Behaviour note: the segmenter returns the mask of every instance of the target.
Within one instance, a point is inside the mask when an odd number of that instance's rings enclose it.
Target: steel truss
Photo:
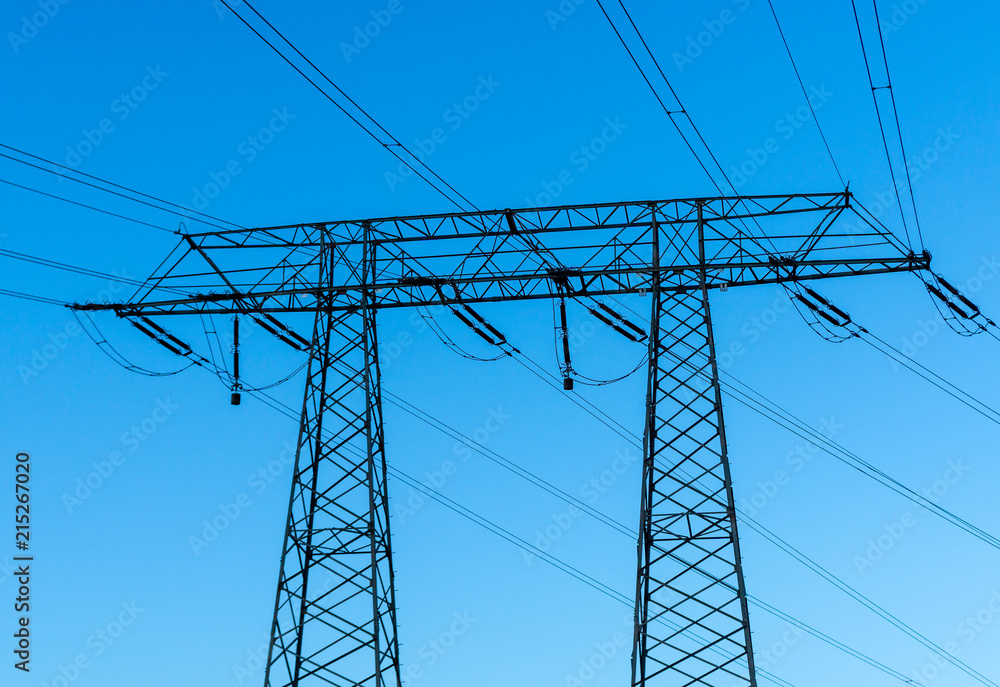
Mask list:
[[[747,602],[739,546],[735,507],[725,436],[706,275],[703,269],[699,275],[685,274],[669,283],[661,276],[653,282],[644,447],[632,684],[703,685],[711,686],[756,685]],[[697,222],[693,236],[687,236],[674,225],[660,225],[654,233],[654,264],[669,257],[670,246],[682,245],[696,251],[702,263],[705,257],[704,223]]]
[[[845,193],[651,201],[358,220],[185,235],[163,266],[127,303],[75,305],[81,310],[109,310],[140,325],[161,316],[231,314],[249,315],[289,344],[308,350],[310,357],[265,685],[399,686],[400,674],[375,318],[378,309],[571,297],[592,308],[596,297],[647,292],[652,305],[637,578],[632,685],[756,686],[752,647],[708,298],[711,289],[928,269],[929,255],[915,255],[885,228],[859,215]],[[314,336],[308,341],[275,316],[285,313],[313,313]]]
[[[390,534],[377,337],[372,293],[360,293],[352,309],[319,308],[316,314],[275,609],[265,685],[333,684],[381,687],[401,684]],[[322,247],[319,281],[333,286],[334,251],[331,245]],[[355,262],[365,270],[370,264],[371,243]]]

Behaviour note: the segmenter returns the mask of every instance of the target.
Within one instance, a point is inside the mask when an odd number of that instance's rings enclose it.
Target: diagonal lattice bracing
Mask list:
[[[674,282],[674,290],[662,290],[663,279],[653,283],[643,481],[637,584],[635,644],[632,685],[727,687],[756,684],[730,474],[727,456],[706,283],[703,273],[686,275],[687,284]],[[706,224],[700,207],[695,230],[682,235],[671,225],[656,226],[654,262],[666,259],[678,250],[695,252],[704,261]]]
[[[375,312],[365,295],[351,308],[335,311],[330,296],[327,310],[318,309],[309,365],[300,432],[279,580],[266,681],[267,687],[328,684],[340,687],[379,687],[400,685],[393,576],[387,501],[379,371],[376,356]],[[324,266],[321,278],[332,279],[332,270]],[[363,257],[354,264],[364,265],[368,258]]]
[[[125,303],[77,303],[76,309],[112,311],[178,354],[209,362],[164,328],[179,315],[246,315],[293,348],[309,350],[310,358],[266,677],[266,687],[301,685],[398,687],[400,679],[375,320],[379,309],[573,297],[590,309],[606,306],[599,298],[646,293],[652,304],[632,684],[671,687],[756,687],[707,293],[715,289],[929,269],[929,254],[915,254],[873,218],[858,213],[847,191],[838,193],[675,199],[340,221],[185,235],[157,272]],[[306,318],[314,323],[311,345],[304,336]]]
[[[708,289],[926,269],[928,256],[914,254],[883,227],[855,213],[849,193],[671,200],[373,219],[187,235],[158,274],[127,303],[110,305],[120,315],[228,314],[250,310],[275,314],[312,311],[328,286],[314,280],[323,235],[336,241],[335,254],[354,251],[366,236],[380,247],[369,270],[342,269],[335,287],[341,295],[380,289],[372,306],[380,309],[441,304],[440,284],[454,286],[458,292],[445,291],[447,304],[558,298],[551,273],[564,265],[567,288],[596,298],[651,290],[654,279],[661,276],[660,290],[680,288],[674,277],[705,272]],[[673,233],[662,237],[663,261],[652,267],[653,226],[669,227]],[[697,231],[699,214],[705,218],[701,257],[689,239]],[[106,309],[103,304],[87,304],[81,309]],[[333,306],[350,307],[350,299]]]

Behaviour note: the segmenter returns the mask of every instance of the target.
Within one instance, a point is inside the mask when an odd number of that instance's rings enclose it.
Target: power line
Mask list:
[[[903,160],[914,217],[919,244],[923,247],[922,233],[913,190],[913,186],[909,167],[906,163],[907,157],[897,108],[893,90],[881,24],[878,13],[877,2],[873,0],[873,5],[885,70],[886,72],[887,84],[886,88],[889,93]]]
[[[576,506],[577,501],[585,512],[631,538],[635,534],[628,527],[620,523],[576,499],[527,470],[503,458],[494,452],[488,451],[496,457],[491,457],[486,453],[487,449],[477,442],[467,440],[462,442],[471,447],[479,453],[502,465],[515,474],[529,481],[561,499]],[[407,482],[406,475],[396,470],[391,470],[404,481],[452,509],[518,546],[529,545],[515,536],[486,519],[452,502],[452,506],[442,501],[447,497],[437,498],[426,490],[434,491],[424,485],[417,483],[411,478]],[[612,589],[588,576],[577,569],[561,563],[558,559],[550,560],[551,556],[538,549],[538,555],[556,567],[597,589],[603,593],[631,605],[630,601]],[[436,429],[456,438],[461,438],[457,431],[421,410],[386,391],[383,388],[383,393],[391,403],[398,406]],[[267,404],[293,419],[296,418],[294,411],[286,405],[265,394],[259,394],[271,400]],[[857,658],[854,651],[835,641],[829,641],[827,636],[808,628],[812,633],[823,640]],[[221,369],[216,365],[199,356],[199,361],[191,363],[215,369],[221,381]],[[881,666],[875,660],[865,657],[864,661],[872,665]],[[251,389],[247,391],[256,397],[261,389]],[[781,539],[777,540],[793,551],[796,551]],[[800,621],[795,621],[799,626],[809,627]],[[882,666],[885,672],[892,673],[891,669]],[[764,608],[769,612],[774,612],[769,608]],[[456,507],[465,511],[456,510]],[[533,361],[527,360],[537,366]],[[772,537],[778,538],[771,533]],[[824,569],[823,572],[829,575]]]
[[[639,37],[674,97],[680,110],[670,110],[663,101],[655,87],[638,61],[601,1],[597,0],[597,4],[640,74],[659,104],[668,117],[687,147],[720,195],[725,194],[674,118],[674,115],[679,113],[685,115],[723,176],[735,192],[735,186],[730,182],[723,169],[709,149],[700,133],[694,125],[693,121],[662,70],[635,24],[626,10],[629,20]]]
[[[147,287],[152,290],[161,290],[183,295],[188,295],[187,291],[173,287],[157,284],[149,286],[149,279],[143,281],[113,274],[106,273],[65,263],[5,249],[0,249],[0,257],[5,257],[84,276],[135,286],[139,288]]]
[[[658,92],[635,57],[614,21],[606,10],[601,0],[597,0],[597,4],[627,53],[658,101],[687,147],[720,195],[726,195],[675,120],[673,115],[679,113],[683,115],[714,164],[743,207],[750,211],[735,185],[730,179],[716,156],[710,147],[674,88],[622,0],[618,0],[621,8],[671,94],[680,109],[676,111],[670,111],[664,104]],[[773,241],[765,235],[757,218],[751,214],[751,220],[761,233],[764,240],[771,245],[772,250],[776,250]],[[752,237],[745,221],[741,219],[740,223],[747,232]]]
[[[979,400],[889,344],[866,330],[862,330],[857,336],[876,350],[899,363],[933,385],[992,422],[1000,426],[1000,412],[991,406]],[[879,345],[874,344],[872,340],[876,341]]]
[[[166,212],[225,230],[229,228],[191,216],[198,215],[242,229],[247,228],[170,202],[115,183],[62,165],[2,143],[0,147],[67,171],[149,199],[179,209],[175,210],[168,207],[161,207],[145,201],[63,174],[52,168],[47,168],[0,152],[0,156],[13,161],[110,194]]]
[[[831,149],[819,121],[810,97],[806,89],[795,61],[775,10],[773,4],[772,0],[768,0],[769,6],[786,51],[807,104],[832,164],[837,174],[842,187],[847,185],[835,160]]]
[[[424,162],[390,134],[381,125],[342,90],[320,69],[300,52],[290,41],[247,2],[243,2],[287,44],[371,122],[390,139],[391,143],[384,142],[380,138],[303,71],[224,0],[223,4],[244,24],[288,64],[361,129],[446,199],[465,212],[466,208],[397,153],[394,147],[404,151],[417,161],[418,166],[422,167],[471,207],[478,210],[476,206],[446,182]]]
[[[858,33],[872,95],[884,148],[885,155],[887,160],[900,215],[908,245],[912,246],[907,223],[897,182],[895,170],[889,150],[884,126],[878,102],[877,91],[881,88],[888,88],[890,86],[876,87],[874,83],[873,78],[858,14],[855,0],[851,0]],[[902,165],[906,168],[905,158]]]
[[[417,160],[420,165],[449,189],[474,209],[479,209],[439,175],[432,170],[426,163],[404,146],[355,101],[342,90],[336,83],[331,80],[327,74],[310,60],[276,28],[252,6],[248,0],[243,0],[245,4],[290,47],[312,67],[334,88],[388,137],[393,141],[393,145],[400,147]]]
[[[894,615],[890,613],[793,547],[759,523],[750,518],[744,516],[740,518],[745,524],[786,553],[833,585],[900,630],[981,683],[990,687],[998,687],[995,683],[932,641],[924,635],[914,630]]]
[[[111,344],[96,325],[88,313],[82,313],[96,333],[92,333],[79,317],[78,311],[73,310],[73,315],[80,327],[91,341],[111,360],[128,371],[150,377],[169,377],[185,371],[195,365],[202,364],[196,360],[192,360],[185,366],[173,371],[161,372],[151,370],[132,363]]]
[[[21,292],[8,290],[4,289],[0,289],[0,295],[51,305],[55,305],[65,307],[69,306],[69,303],[45,297],[38,296]]]
[[[727,390],[731,398],[759,415],[811,443],[830,456],[942,519],[946,522],[963,530],[992,547],[1000,549],[1000,539],[918,493],[843,446],[809,426],[806,422],[723,369],[719,374],[731,381],[719,380],[722,387]],[[687,367],[704,377],[705,373],[690,362],[684,362]],[[619,301],[619,304],[645,322],[644,317]],[[684,363],[680,356],[668,351],[669,355]],[[684,344],[690,351],[695,351],[694,347]],[[746,389],[748,393],[736,387],[733,383]]]
[[[172,234],[180,233],[160,226],[151,224],[137,219],[105,210],[99,208],[35,189],[2,179],[0,179],[1,183],[38,194],[111,216],[155,229]]]
[[[145,282],[121,276],[101,272],[71,265],[5,249],[0,249],[0,256],[7,257],[64,271],[107,280],[142,287]]]
[[[826,643],[890,676],[907,684],[912,684],[911,680],[901,673],[872,658],[860,651],[856,650],[809,625],[785,613],[754,596],[748,594],[748,599],[756,606],[768,613],[820,639]]]

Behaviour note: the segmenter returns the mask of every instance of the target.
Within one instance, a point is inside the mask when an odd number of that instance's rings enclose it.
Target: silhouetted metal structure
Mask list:
[[[269,687],[322,684],[378,687],[401,684],[379,372],[376,317],[379,310],[441,303],[464,307],[484,302],[574,298],[610,314],[614,308],[593,298],[638,293],[650,295],[651,325],[648,335],[649,358],[636,596],[632,685],[756,685],[756,680],[709,304],[712,289],[927,269],[930,256],[914,254],[885,228],[857,213],[847,193],[647,201],[360,220],[190,234],[130,303],[75,305],[84,310],[113,310],[165,344],[171,336],[155,322],[168,315],[227,314],[252,317],[291,346],[309,351],[308,372],[265,682]],[[313,313],[313,336],[307,340],[279,317],[288,313]],[[333,587],[314,583],[318,572],[335,577]],[[186,345],[174,339],[177,352],[188,355]],[[206,292],[206,279],[218,285]]]

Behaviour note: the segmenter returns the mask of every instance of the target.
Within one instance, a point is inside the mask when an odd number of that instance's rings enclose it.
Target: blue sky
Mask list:
[[[199,369],[164,378],[139,377],[112,364],[78,329],[65,308],[6,298],[0,316],[2,452],[10,513],[15,452],[33,456],[33,657],[30,677],[2,665],[4,685],[79,685],[259,685],[264,677],[254,658],[270,626],[290,474],[286,445],[295,441],[296,424],[249,398],[235,409],[223,384]],[[17,0],[0,11],[3,144],[246,226],[448,211],[454,207],[418,178],[398,178],[398,163],[217,3],[185,1],[155,5]],[[712,195],[716,192],[657,104],[593,0],[526,0],[516,3],[351,2],[329,6],[261,1],[257,8],[390,132],[481,208]],[[394,529],[402,661],[422,672],[411,684],[558,684],[619,685],[629,678],[629,610],[433,502],[421,503],[396,481]],[[725,407],[737,501],[760,522],[939,645],[955,642],[961,659],[992,680],[1000,680],[1000,554],[726,398]],[[1000,533],[995,499],[997,426],[858,342],[827,344],[794,315],[781,288],[759,287],[712,295],[719,348],[743,344],[723,368],[894,477],[993,534]],[[936,269],[961,286],[986,313],[1000,316],[1000,239],[997,235],[999,8],[990,2],[878,1],[925,244]],[[627,3],[691,116],[741,193],[829,192],[841,187],[809,115],[766,2],[715,0],[689,4]],[[456,357],[408,313],[381,317],[381,341],[406,341],[383,362],[385,388],[630,526],[638,521],[639,465],[611,471],[636,450],[510,361],[475,363]],[[635,543],[475,455],[467,459],[452,439],[388,405],[386,434],[390,463],[623,593],[634,587]],[[175,245],[177,218],[0,158],[1,179],[142,220],[165,232],[3,185],[0,248],[143,280]],[[860,202],[877,212],[892,189],[850,4],[774,2],[837,163]],[[898,275],[828,283],[820,289],[870,330],[989,404],[996,404],[996,340],[959,337],[934,321],[936,311],[916,278]],[[935,674],[929,651],[859,606],[753,532],[743,529],[744,564],[750,593],[909,676]],[[758,663],[793,685],[891,684],[900,682],[752,608]],[[117,300],[131,295],[117,284],[4,258],[0,287],[64,301]],[[556,373],[549,304],[510,304],[481,310],[524,351]],[[592,377],[614,377],[634,367],[644,352],[602,329],[590,335],[585,311],[570,309],[582,337],[575,366]],[[279,380],[303,361],[251,326],[246,333],[245,377],[251,385]],[[640,377],[579,393],[640,432],[644,389]],[[132,329],[105,318],[101,327],[126,356],[154,370],[176,370],[179,364]],[[191,542],[233,503],[239,515],[205,548]],[[13,627],[14,580],[0,568],[2,632]],[[978,684],[951,665],[927,684]],[[301,375],[275,393],[292,407],[301,403]],[[445,318],[448,333],[483,356],[482,343]],[[860,2],[867,39],[874,39],[870,2]],[[891,207],[877,214],[894,230],[903,230]],[[599,155],[580,151],[605,134]],[[637,310],[649,307],[637,296],[623,301]],[[0,548],[5,567],[14,549]]]

